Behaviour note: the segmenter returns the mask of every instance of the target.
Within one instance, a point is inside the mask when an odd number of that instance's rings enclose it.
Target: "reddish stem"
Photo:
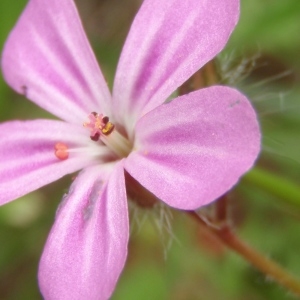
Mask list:
[[[271,278],[279,284],[287,289],[295,295],[300,297],[300,280],[296,278],[289,273],[278,264],[263,255],[238,238],[233,232],[229,225],[224,223],[223,226],[218,227],[214,227],[206,222],[195,212],[189,212],[190,215],[203,227],[213,234],[229,248],[233,250],[254,266],[259,270],[266,275]]]

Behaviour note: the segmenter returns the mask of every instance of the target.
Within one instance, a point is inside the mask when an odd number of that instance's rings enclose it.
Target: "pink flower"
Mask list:
[[[255,113],[246,97],[232,88],[220,86],[210,87],[176,98],[168,104],[164,104],[167,98],[197,70],[216,55],[225,45],[238,20],[239,0],[167,0],[145,0],[133,23],[123,49],[116,74],[112,96],[109,91],[86,37],[75,6],[72,0],[30,0],[19,20],[6,42],[2,58],[2,67],[5,79],[11,87],[62,120],[39,120],[6,122],[0,126],[0,152],[1,164],[0,203],[4,204],[66,175],[82,169],[62,202],[42,256],[39,269],[39,285],[45,299],[106,299],[111,296],[126,259],[129,231],[124,169],[143,186],[168,205],[178,209],[192,210],[211,202],[229,190],[252,165],[258,154],[260,146],[260,133]]]

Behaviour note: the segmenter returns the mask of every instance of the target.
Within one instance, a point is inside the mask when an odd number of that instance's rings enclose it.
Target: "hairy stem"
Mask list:
[[[228,207],[228,203],[227,194],[225,194],[215,202],[215,219],[217,224],[222,224],[226,222],[227,222],[228,217],[228,213],[227,209]]]
[[[255,249],[254,249],[247,244],[236,236],[228,224],[224,224],[220,227],[216,227],[209,224],[204,220],[195,212],[188,212],[201,226],[205,228],[214,235],[228,247],[237,253],[263,273],[291,292],[296,296],[300,297],[300,280],[289,273],[283,268],[278,264],[260,253]]]

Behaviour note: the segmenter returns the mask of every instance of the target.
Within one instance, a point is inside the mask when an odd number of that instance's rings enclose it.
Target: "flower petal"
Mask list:
[[[80,300],[85,299],[94,300],[108,299],[112,293],[118,278],[125,264],[129,234],[129,226],[123,164],[120,163],[114,167],[113,173],[109,176],[109,170],[104,170],[97,167],[88,168],[79,174],[62,204],[44,250],[39,267],[39,282],[42,293],[45,299],[66,300]]]
[[[3,123],[0,126],[0,159],[1,163],[0,172],[0,205],[17,198],[23,195],[58,179],[67,174],[72,173],[86,166],[91,163],[91,157],[71,153],[67,160],[61,160],[56,157],[54,147],[57,142],[62,142],[71,147],[83,143],[89,138],[83,128],[60,121],[39,120],[33,121],[19,121]]]
[[[156,0],[145,0],[133,23],[123,49],[117,70],[114,87],[114,104],[119,112],[119,118],[129,126],[132,118],[136,121],[139,117],[161,104],[184,82],[207,62],[222,50],[237,22],[239,14],[239,0],[233,0],[200,0],[170,0],[166,1]],[[124,117],[129,119],[123,120]]]
[[[239,179],[241,175],[251,168],[260,150],[260,132],[255,113],[246,97],[237,91],[227,87],[216,86],[200,90],[178,98],[153,110],[138,121],[136,128],[136,140],[135,147],[137,151],[132,153],[126,160],[125,169],[147,189],[171,206],[181,209],[194,209],[211,202],[229,190]]]
[[[110,94],[108,88],[95,58],[83,29],[76,7],[72,0],[52,0],[50,5],[48,0],[30,0],[27,6],[9,37],[6,43],[2,57],[2,67],[5,79],[17,92],[24,94],[38,105],[60,118],[70,122],[82,122],[91,111],[98,111],[109,115]]]

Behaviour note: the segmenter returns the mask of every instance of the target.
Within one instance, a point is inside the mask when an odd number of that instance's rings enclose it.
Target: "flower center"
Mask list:
[[[131,143],[122,135],[117,131],[114,124],[109,121],[109,117],[102,115],[104,114],[100,114],[93,112],[88,115],[89,121],[84,123],[82,125],[90,130],[90,136],[91,140],[97,142],[99,139],[120,158],[127,157],[131,151],[132,147]]]
[[[111,156],[111,152],[119,158],[127,157],[130,153],[133,147],[129,140],[117,131],[116,126],[111,122],[110,122],[108,117],[98,113],[93,112],[88,115],[89,121],[83,123],[84,127],[90,130],[90,137],[92,141],[96,142],[101,141],[101,145],[93,147],[90,145],[86,147],[75,147],[69,148],[69,146],[62,142],[57,142],[54,146],[54,153],[56,157],[60,160],[65,160],[69,158],[70,153],[76,153],[89,151],[89,155],[106,157]]]

